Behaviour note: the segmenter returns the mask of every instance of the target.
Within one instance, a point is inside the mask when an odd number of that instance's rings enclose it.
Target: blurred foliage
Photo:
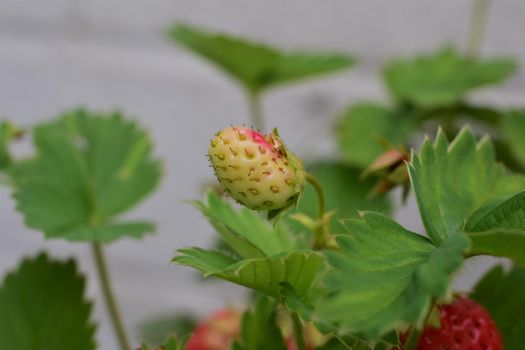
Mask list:
[[[306,168],[309,173],[316,177],[323,187],[325,195],[327,211],[334,211],[330,221],[330,231],[334,233],[340,233],[345,231],[342,221],[348,219],[356,217],[359,210],[373,210],[388,213],[391,208],[391,204],[387,197],[382,196],[371,200],[366,197],[376,182],[372,178],[364,181],[360,179],[361,171],[357,168],[335,161],[322,161],[315,163],[307,164]],[[297,210],[291,210],[287,218],[287,223],[295,232],[304,232],[305,228],[297,221],[290,217],[298,212],[313,217],[317,216],[318,209],[317,196],[312,188],[307,185],[299,202]]]
[[[363,169],[375,160],[379,155],[385,151],[388,145],[397,145],[406,143],[408,141],[418,125],[414,114],[411,111],[393,110],[376,103],[360,103],[351,106],[344,111],[339,118],[335,129],[340,151],[341,151],[344,161],[352,165]]]
[[[151,156],[152,146],[148,135],[133,122],[124,119],[120,113],[100,114],[78,109],[66,113],[55,121],[38,125],[34,130],[33,140],[36,150],[34,157],[14,163],[9,170],[14,186],[14,197],[17,203],[17,208],[23,213],[26,224],[30,227],[43,231],[47,238],[61,238],[73,241],[92,241],[107,242],[126,236],[138,238],[154,230],[153,224],[148,222],[129,222],[115,221],[115,217],[134,206],[155,189],[161,176],[160,162]]]
[[[87,302],[84,295],[85,281],[83,276],[79,274],[75,262],[71,260],[64,262],[51,260],[45,254],[41,254],[37,257],[23,260],[17,270],[6,275],[0,289],[0,349],[25,350],[95,350],[95,326],[90,322],[91,312],[91,303]]]
[[[13,140],[22,136],[23,131],[16,126],[12,122],[5,120],[7,121],[0,121],[0,171],[4,170],[10,166],[12,162],[12,157],[9,150],[9,143]]]
[[[190,312],[175,312],[171,315],[162,317],[157,317],[151,320],[142,322],[139,328],[140,337],[146,344],[161,344],[170,333],[184,335],[192,333],[197,325],[197,320],[195,315]]]
[[[433,54],[419,56],[412,59],[398,59],[388,64],[383,71],[385,82],[394,98],[400,103],[413,105],[423,108],[430,108],[447,105],[452,105],[463,100],[466,94],[475,89],[504,81],[516,70],[517,66],[514,61],[507,59],[497,59],[487,60],[468,57],[460,54],[452,48],[445,48]]]
[[[175,24],[168,29],[169,37],[190,50],[208,60],[241,83],[248,90],[254,93],[278,84],[293,82],[336,71],[351,67],[355,62],[355,58],[342,54],[332,54],[305,52],[287,52],[262,44],[224,34],[211,33],[196,27],[180,24]]]
[[[517,266],[513,268],[508,272],[504,272],[502,266],[497,266],[488,273],[477,285],[471,297],[486,308],[496,323],[503,337],[504,341],[505,349],[520,349],[523,344],[523,331],[525,327],[525,267],[521,266]]]

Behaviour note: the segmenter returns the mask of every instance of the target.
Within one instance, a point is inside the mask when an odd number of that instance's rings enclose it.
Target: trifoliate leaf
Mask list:
[[[218,232],[223,240],[238,254],[245,258],[263,257],[289,251],[296,247],[291,235],[287,231],[283,223],[279,221],[273,226],[263,219],[255,212],[246,208],[242,208],[237,211],[233,209],[231,205],[214,192],[210,191],[207,196],[206,202],[195,202],[195,206],[203,213]]]
[[[326,203],[326,211],[336,211],[331,218],[331,232],[336,233],[341,233],[346,231],[340,220],[356,217],[359,210],[370,210],[388,212],[390,208],[390,203],[387,197],[379,197],[372,199],[367,199],[367,196],[374,184],[374,179],[361,180],[360,175],[361,171],[353,167],[337,162],[320,162],[307,165],[308,173],[312,174],[320,183],[324,191]],[[291,215],[295,214],[297,211],[313,218],[317,218],[318,214],[318,198],[312,186],[306,185],[302,198],[300,199],[298,209],[291,211]],[[302,231],[303,227],[293,219],[289,219],[289,224],[295,231]]]
[[[319,320],[339,325],[341,332],[360,333],[373,337],[383,335],[391,331],[402,322],[421,326],[434,298],[445,297],[449,289],[450,275],[461,267],[463,260],[462,253],[468,248],[469,240],[462,234],[457,234],[443,241],[441,245],[436,247],[427,238],[408,231],[388,217],[376,213],[366,212],[361,219],[353,219],[345,222],[350,234],[338,236],[337,241],[341,251],[326,252],[328,262],[333,268],[328,271],[324,280],[326,295],[317,306]]]
[[[501,121],[501,130],[503,138],[506,141],[515,157],[521,164],[522,167],[525,167],[525,110],[515,111],[516,112],[508,113]]]
[[[472,132],[467,129],[463,129],[451,144],[440,130],[433,145],[428,139],[423,144],[419,152],[412,155],[412,160],[409,166],[409,172],[412,185],[415,191],[419,208],[426,231],[433,242],[438,243],[450,236],[461,231],[468,220],[476,211],[492,202],[505,199],[525,189],[525,177],[521,176],[508,174],[501,164],[497,163],[491,142],[485,138],[478,143]]]
[[[371,164],[379,155],[385,151],[385,143],[387,142],[394,146],[406,143],[411,133],[415,130],[417,123],[414,116],[409,113],[405,113],[391,110],[379,104],[371,103],[361,103],[349,107],[339,118],[336,128],[336,132],[339,148],[345,161],[350,164],[361,168],[365,168]]]
[[[505,273],[502,268],[498,266],[488,273],[475,288],[471,297],[485,307],[491,315],[503,337],[504,343],[504,348],[510,350],[521,349],[523,345],[523,332],[525,329],[525,267],[514,267],[510,272]]]
[[[95,350],[94,331],[95,327],[90,321],[91,305],[84,300],[84,279],[78,272],[74,261],[60,262],[51,260],[43,254],[35,258],[23,260],[17,271],[10,273],[6,276],[0,289],[0,349],[33,350]]]
[[[286,350],[287,347],[277,323],[277,306],[275,301],[263,296],[259,296],[252,310],[248,310],[244,313],[242,321],[241,338],[233,346],[233,350],[264,350],[268,349],[277,350]]]
[[[157,186],[160,176],[160,166],[158,161],[152,158],[150,140],[146,132],[142,130],[133,122],[124,119],[120,113],[93,113],[83,110],[74,110],[62,116],[56,121],[39,125],[34,132],[34,140],[36,153],[33,158],[14,164],[9,171],[15,185],[14,196],[28,226],[43,231],[47,238],[62,238],[70,240],[79,240],[107,242],[124,236],[139,237],[153,229],[152,224],[141,222],[115,222],[116,216],[136,205]]]
[[[460,102],[466,94],[475,89],[489,85],[500,83],[511,75],[518,68],[513,60],[505,59],[480,59],[462,56],[455,50],[447,48],[441,50],[434,54],[420,56],[412,59],[397,60],[387,65],[384,70],[384,79],[393,97],[400,102],[407,102],[423,108],[428,108],[444,106]]]
[[[320,254],[310,251],[297,251],[279,254],[268,257],[247,259],[238,261],[220,252],[208,251],[199,248],[179,249],[179,255],[172,260],[176,263],[192,267],[201,271],[206,276],[214,276],[264,293],[277,298],[280,293],[282,283],[288,283],[300,297],[304,296],[318,279],[324,268],[324,259]]]
[[[244,85],[248,89],[253,92],[259,91],[270,86],[299,80],[340,70],[351,66],[356,62],[353,58],[343,54],[331,54],[300,52],[285,52],[269,46],[228,35],[211,33],[195,27],[179,24],[172,26],[169,30],[169,36],[180,44],[210,61]]]

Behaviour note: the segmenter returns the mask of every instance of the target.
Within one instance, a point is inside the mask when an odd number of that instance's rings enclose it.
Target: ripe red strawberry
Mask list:
[[[213,314],[210,318],[205,321],[198,326],[186,344],[186,350],[230,350],[234,341],[240,338],[242,314],[239,310],[231,309],[221,309]],[[317,345],[321,345],[325,340],[324,336],[310,323],[307,323],[304,328],[304,334],[307,350],[313,350]],[[297,350],[297,348],[292,330],[289,321],[281,321],[278,323],[281,328],[285,339],[285,343],[288,350]]]
[[[211,141],[208,151],[209,158],[218,179],[229,195],[240,203],[253,210],[277,210],[294,204],[303,188],[305,179],[304,169],[300,161],[288,151],[276,130],[265,135],[247,127],[229,127],[218,132]]]
[[[424,329],[418,343],[417,350],[504,350],[502,338],[494,322],[489,314],[483,307],[472,300],[462,297],[457,297],[452,304],[444,305],[439,306],[440,316],[440,327],[436,328],[428,326]],[[406,337],[402,337],[402,342],[406,341]]]
[[[242,315],[240,311],[232,309],[223,309],[216,312],[207,320],[198,326],[186,344],[186,350],[229,350],[234,340],[238,338],[240,334],[240,326]]]

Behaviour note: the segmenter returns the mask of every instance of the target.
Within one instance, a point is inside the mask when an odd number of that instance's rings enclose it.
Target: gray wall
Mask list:
[[[166,176],[159,191],[134,213],[138,217],[153,218],[158,224],[159,232],[141,242],[126,240],[111,245],[107,250],[118,296],[129,328],[134,330],[139,320],[178,308],[192,308],[204,314],[241,296],[242,289],[219,283],[203,284],[196,280],[194,272],[168,264],[175,249],[184,246],[209,244],[213,231],[194,209],[182,201],[196,197],[201,186],[211,175],[204,157],[209,137],[223,126],[247,121],[244,101],[238,88],[210,66],[168,43],[163,36],[163,30],[172,20],[180,20],[251,37],[292,48],[322,48],[355,53],[362,61],[357,69],[300,86],[276,90],[264,100],[269,125],[278,125],[293,149],[304,156],[315,156],[332,149],[329,126],[335,113],[347,103],[365,98],[385,99],[383,88],[377,80],[377,68],[388,57],[429,50],[447,42],[464,47],[471,1],[389,0],[335,0],[331,1],[297,0],[265,1],[243,0],[148,0],[0,0],[0,113],[24,125],[56,116],[58,112],[80,104],[101,109],[122,108],[150,129],[156,141],[156,153],[165,159]],[[88,246],[55,241],[44,241],[41,234],[25,228],[5,189],[0,189],[0,274],[13,268],[22,255],[32,255],[43,248],[57,256],[77,256],[83,272],[94,275]],[[525,2],[517,0],[493,1],[488,23],[486,39],[482,50],[484,54],[512,55],[525,65],[525,46],[523,42]],[[524,102],[525,76],[521,72],[501,89],[481,92],[474,97],[497,103],[519,104]],[[104,310],[97,303],[95,317],[101,322],[98,335],[102,350],[116,349]],[[458,286],[466,289],[490,262],[478,260],[469,265]],[[415,206],[412,200],[398,215],[401,221],[413,230],[421,230]],[[97,280],[91,279],[88,286],[90,299],[99,299]],[[29,150],[26,144],[15,149],[22,154]]]

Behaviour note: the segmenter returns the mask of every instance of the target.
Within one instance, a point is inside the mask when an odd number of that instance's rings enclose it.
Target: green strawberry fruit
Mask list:
[[[219,131],[211,141],[208,152],[210,161],[220,182],[230,196],[240,203],[251,209],[274,211],[289,207],[297,202],[299,195],[303,190],[305,179],[305,173],[301,162],[290,152],[286,148],[276,129],[271,133],[264,135],[250,128],[242,127],[230,127]]]

